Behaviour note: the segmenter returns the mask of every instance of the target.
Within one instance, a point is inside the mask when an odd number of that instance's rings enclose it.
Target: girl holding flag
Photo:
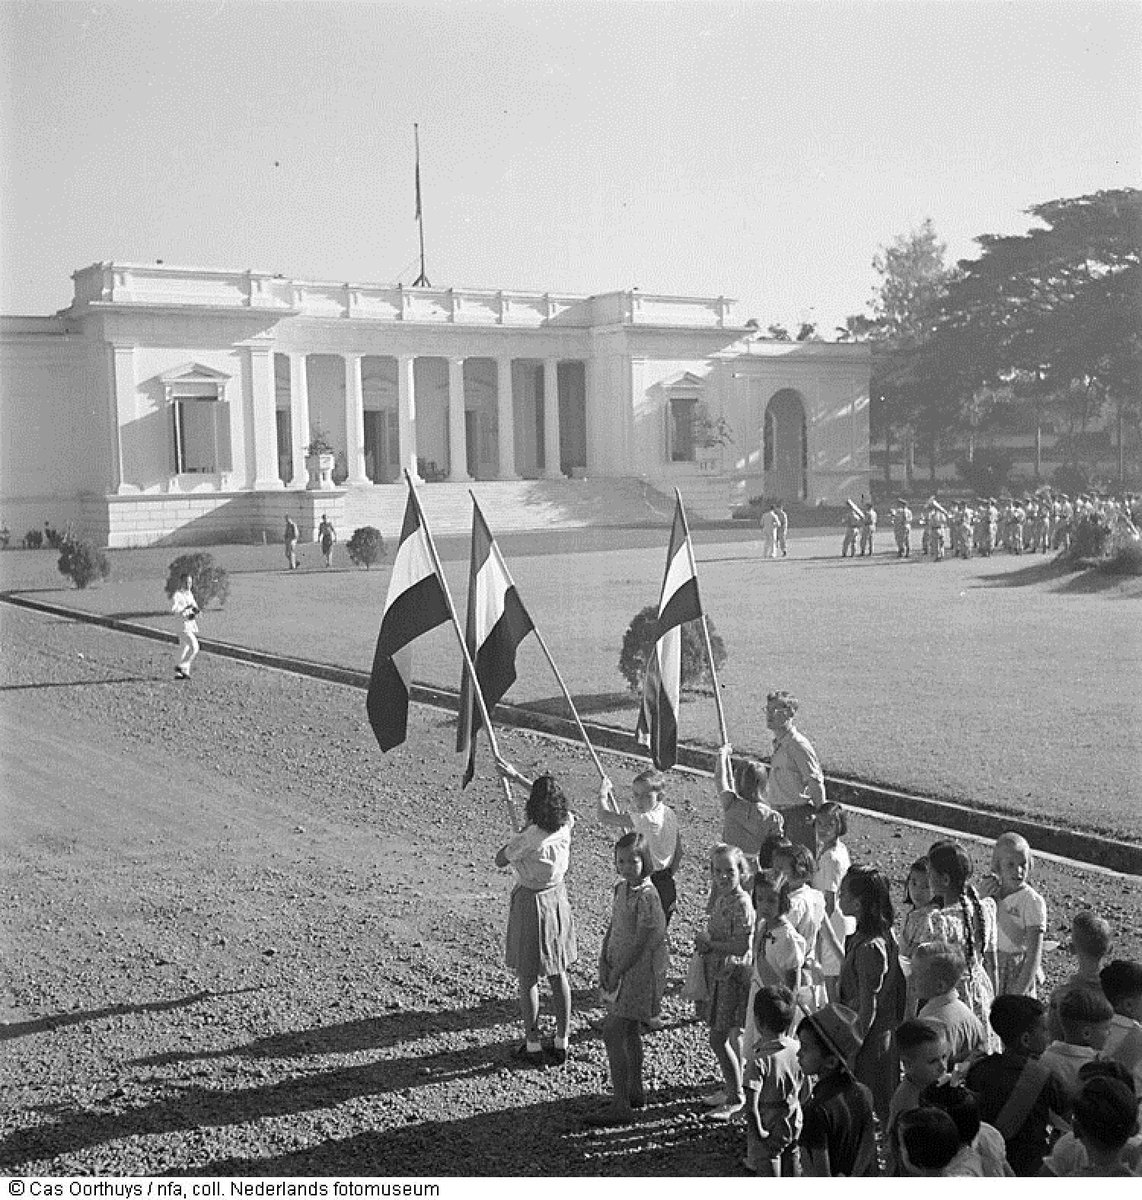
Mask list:
[[[498,850],[494,862],[499,868],[512,867],[517,878],[511,895],[506,941],[506,965],[517,973],[519,1002],[526,1040],[516,1051],[516,1057],[532,1066],[559,1065],[566,1063],[572,995],[567,970],[578,958],[575,925],[563,881],[568,867],[573,818],[563,792],[550,775],[541,775],[533,784],[498,756],[495,762],[503,778],[530,787],[524,828]],[[545,1054],[538,1031],[539,1006],[538,977],[547,976],[551,988],[556,1017],[556,1032],[550,1055]]]

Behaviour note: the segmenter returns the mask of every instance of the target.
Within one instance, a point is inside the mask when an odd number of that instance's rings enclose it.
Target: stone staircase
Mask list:
[[[673,496],[638,478],[600,478],[579,480],[476,481],[468,484],[442,482],[424,485],[417,492],[433,535],[470,533],[472,512],[469,489],[476,497],[494,535],[509,531],[600,526],[668,526],[673,512]],[[348,531],[363,525],[374,525],[386,538],[398,537],[406,500],[406,489],[402,483],[345,489],[342,523]],[[705,506],[694,505],[692,512],[695,517],[705,517]],[[687,509],[691,513],[689,487],[682,489]],[[719,517],[729,516],[724,507]]]

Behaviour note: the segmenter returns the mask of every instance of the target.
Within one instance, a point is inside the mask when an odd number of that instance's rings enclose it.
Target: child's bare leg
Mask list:
[[[626,1022],[626,1049],[628,1068],[628,1102],[639,1101],[645,1103],[645,1092],[643,1080],[643,1070],[644,1054],[641,1033],[641,1025],[639,1021],[631,1020]]]
[[[518,981],[518,993],[520,1010],[527,1042],[529,1049],[539,1048],[540,1042],[538,1025],[539,1009],[538,978],[520,975]]]
[[[628,1023],[625,1019],[609,1013],[603,1024],[603,1037],[607,1052],[613,1088],[613,1108],[617,1111],[627,1112],[630,1108],[630,1064],[628,1060],[628,1032],[625,1027]]]
[[[731,1102],[740,1102],[743,1096],[742,1069],[741,1062],[739,1057],[735,1030],[716,1028],[710,1028],[710,1044],[722,1072],[726,1090],[727,1100]]]
[[[571,991],[568,977],[565,972],[555,975],[549,976],[549,983],[551,988],[556,1020],[556,1046],[565,1048],[567,1043],[571,1010]]]

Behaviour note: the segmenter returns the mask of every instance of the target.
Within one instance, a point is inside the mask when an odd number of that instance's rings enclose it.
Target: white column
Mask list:
[[[253,466],[253,488],[257,490],[280,489],[284,486],[278,472],[275,386],[272,349],[268,346],[249,347],[251,392],[249,411],[252,417],[251,426],[254,453]]]
[[[359,353],[344,356],[345,382],[345,418],[346,430],[347,484],[359,486],[370,483],[365,470],[364,449],[363,395],[362,374],[362,357]]]
[[[545,458],[544,479],[559,479],[563,478],[560,466],[559,409],[557,359],[544,359],[544,444]]]
[[[419,475],[416,436],[416,417],[414,356],[403,355],[398,357],[398,414],[399,460],[401,469],[408,472],[415,485],[423,481]]]
[[[467,482],[472,479],[467,469],[467,452],[463,372],[464,358],[450,357],[448,361],[448,418],[450,457],[448,478],[450,482]]]
[[[514,398],[512,376],[512,358],[504,356],[497,358],[497,415],[499,458],[498,465],[498,477],[502,480],[513,480],[518,478],[515,461],[514,438]]]
[[[307,364],[306,354],[292,353],[289,355],[290,373],[291,421],[291,447],[293,470],[292,488],[305,490],[308,482],[304,450],[310,441],[310,427]]]
[[[126,490],[123,468],[121,428],[125,419],[133,419],[135,398],[134,346],[114,345],[109,348],[109,441],[111,452],[111,467],[110,492],[123,495]],[[173,439],[173,428],[168,405],[164,405],[164,416],[167,422],[166,433],[168,447]]]

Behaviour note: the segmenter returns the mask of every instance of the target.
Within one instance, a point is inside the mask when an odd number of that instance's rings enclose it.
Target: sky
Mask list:
[[[107,260],[270,271],[299,279],[410,284],[418,271],[412,123],[419,122],[428,277],[437,286],[483,286],[591,294],[635,286],[646,292],[738,298],[740,317],[790,324],[813,319],[825,335],[871,299],[877,249],[931,217],[952,261],[975,255],[978,234],[1025,232],[1031,204],[1142,182],[1142,2],[937,0],[791,3],[666,0],[396,3],[337,0],[0,0],[0,313],[51,313],[70,302],[72,270]]]

